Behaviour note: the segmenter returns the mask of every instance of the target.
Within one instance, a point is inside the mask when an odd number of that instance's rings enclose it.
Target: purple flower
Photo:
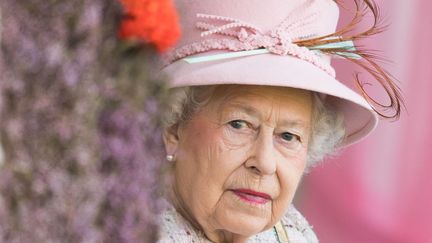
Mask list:
[[[49,4],[41,0],[5,0],[0,2],[3,32],[1,42],[0,70],[2,77],[0,84],[0,138],[5,160],[0,164],[0,242],[153,242],[157,236],[157,218],[164,206],[161,195],[164,178],[161,173],[163,149],[160,133],[159,114],[163,97],[158,93],[151,90],[163,90],[163,83],[148,74],[153,67],[154,57],[149,50],[142,49],[132,53],[126,52],[116,39],[115,33],[121,10],[113,1],[101,0],[87,0],[57,1]]]

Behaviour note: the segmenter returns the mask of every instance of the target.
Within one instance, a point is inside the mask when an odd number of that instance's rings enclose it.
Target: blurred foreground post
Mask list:
[[[151,76],[156,62],[152,47],[145,49],[119,42],[116,37],[117,29],[122,13],[120,5],[113,0],[75,0],[63,1],[31,0],[2,0],[0,4],[1,17],[0,90],[0,137],[5,159],[0,165],[0,242],[154,242],[157,236],[157,215],[164,206],[160,197],[163,183],[161,169],[163,150],[159,132],[160,128],[159,117],[164,99],[164,83]]]

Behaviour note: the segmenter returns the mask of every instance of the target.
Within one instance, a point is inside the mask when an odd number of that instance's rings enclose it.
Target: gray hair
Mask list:
[[[334,154],[345,136],[345,132],[342,115],[323,102],[318,93],[313,92],[313,104],[312,125],[311,138],[309,142],[307,161],[307,170],[320,162],[327,156]],[[179,124],[183,122],[187,122],[198,109],[211,99],[214,89],[218,86],[214,85],[212,86],[195,86],[175,88],[170,90],[170,99],[167,111],[165,113],[162,120],[165,128],[171,127]]]

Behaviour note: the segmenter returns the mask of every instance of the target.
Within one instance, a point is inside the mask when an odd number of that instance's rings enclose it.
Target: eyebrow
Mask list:
[[[235,108],[240,110],[244,112],[249,115],[261,118],[261,114],[254,108],[253,107],[242,103],[238,103],[231,102],[223,105],[229,109]]]
[[[260,119],[262,118],[262,114],[259,112],[253,107],[243,103],[237,102],[228,102],[221,106],[230,109],[235,108],[240,110],[251,116],[257,117]],[[285,126],[302,128],[304,129],[308,127],[305,121],[301,119],[285,119],[279,123],[281,126]]]

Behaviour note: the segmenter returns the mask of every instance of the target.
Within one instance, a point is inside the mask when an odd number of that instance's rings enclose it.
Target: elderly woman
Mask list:
[[[338,5],[332,0],[222,0],[178,0],[176,4],[179,10],[183,31],[183,38],[167,56],[168,65],[162,70],[169,75],[172,101],[171,110],[165,117],[164,140],[168,159],[172,164],[173,177],[172,186],[168,199],[172,207],[164,213],[162,219],[161,242],[318,242],[317,238],[304,218],[290,205],[305,170],[337,148],[353,143],[367,135],[377,125],[378,115],[369,104],[367,94],[361,96],[335,79],[335,73],[330,64],[330,55],[336,55],[357,60],[362,57],[349,42],[337,36],[343,32],[335,32],[338,15]]]

